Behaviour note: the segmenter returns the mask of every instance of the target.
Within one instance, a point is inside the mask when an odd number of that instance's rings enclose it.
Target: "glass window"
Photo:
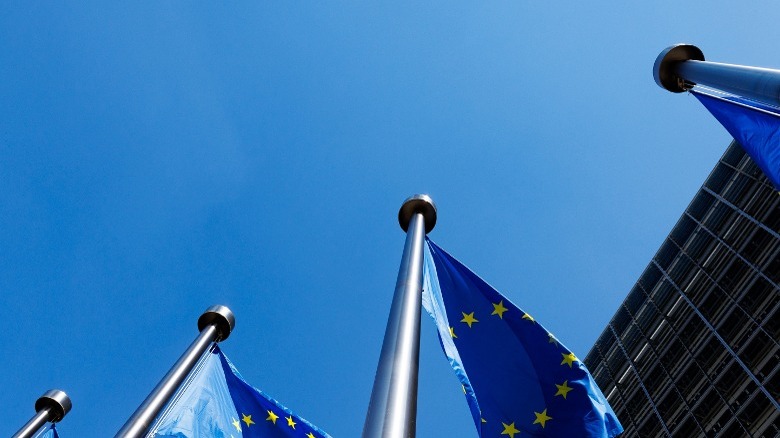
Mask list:
[[[699,401],[694,410],[694,414],[700,423],[705,427],[709,426],[717,418],[722,411],[726,411],[728,407],[722,401],[715,390],[713,389],[707,392]]]
[[[736,418],[723,432],[720,436],[727,437],[734,437],[745,436],[746,432],[742,426]],[[727,415],[731,415],[730,413]]]
[[[780,208],[776,205],[766,216],[763,222],[767,227],[773,230],[780,230]]]
[[[674,432],[672,436],[687,437],[691,437],[696,436],[697,433],[704,433],[699,427],[693,417],[689,415],[680,425]]]
[[[763,260],[763,258],[774,239],[774,237],[762,228],[752,225],[755,230],[753,235],[741,250],[741,255],[754,264],[760,264]]]
[[[772,300],[772,304],[766,307],[775,310],[768,312],[766,317],[762,318],[762,326],[767,333],[775,339],[780,339],[780,310],[778,303],[780,300],[780,296],[775,296]]]
[[[769,300],[770,297],[778,294],[770,283],[760,276],[756,276],[756,279],[750,287],[746,289],[739,301],[740,306],[751,315],[758,315],[765,310],[764,302]]]
[[[752,338],[740,353],[739,356],[752,372],[761,380],[767,377],[762,371],[760,366],[766,359],[773,363],[770,364],[770,372],[772,367],[780,361],[780,357],[778,357],[776,343],[767,335],[761,331],[756,331]]]
[[[654,415],[647,418],[643,424],[639,428],[639,435],[645,437],[651,437],[660,436],[661,434],[662,427],[658,420]]]
[[[750,190],[754,188],[754,182],[752,178],[743,174],[736,174],[731,184],[728,185],[723,192],[722,196],[741,210],[749,197]]]
[[[719,325],[718,330],[720,334],[732,349],[738,349],[741,342],[741,338],[745,331],[745,329],[751,326],[752,322],[747,315],[742,312],[736,311],[738,312],[733,312]]]
[[[756,433],[768,426],[768,421],[776,410],[763,393],[757,392],[752,400],[738,412],[738,418],[748,429],[752,433]]]
[[[736,361],[731,360],[728,366],[725,367],[716,378],[714,385],[715,387],[720,393],[722,397],[731,403],[733,398],[739,390],[739,383],[746,378],[744,371]]]

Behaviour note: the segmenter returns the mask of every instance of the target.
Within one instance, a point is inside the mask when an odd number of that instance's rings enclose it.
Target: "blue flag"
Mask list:
[[[770,106],[713,90],[697,87],[690,90],[727,130],[734,139],[738,142],[774,185],[775,189],[780,191],[780,108]]]
[[[214,344],[201,361],[191,377],[162,414],[153,428],[151,438],[250,438],[254,437],[273,438],[282,437],[325,438],[330,436],[305,420],[295,415],[288,409],[275,400],[245,382],[221,350]]]
[[[59,438],[59,436],[53,423],[48,428],[44,429],[40,434],[35,437],[37,438]]]
[[[463,265],[428,239],[424,265],[423,305],[436,322],[442,347],[461,383],[480,437],[614,437],[621,433],[623,429],[610,406],[582,362],[529,314],[521,310]]]

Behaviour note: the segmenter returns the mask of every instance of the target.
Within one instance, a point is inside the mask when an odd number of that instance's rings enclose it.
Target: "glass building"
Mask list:
[[[623,424],[626,437],[672,436],[677,437],[780,437],[780,268],[780,195],[738,144],[732,143],[651,261],[589,353],[584,362],[593,375]]]

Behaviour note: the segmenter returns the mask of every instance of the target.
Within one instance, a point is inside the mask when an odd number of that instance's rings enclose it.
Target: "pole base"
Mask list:
[[[685,61],[690,60],[705,61],[703,53],[698,47],[688,44],[677,44],[664,49],[658,56],[653,67],[653,73],[655,82],[661,87],[669,91],[677,93],[686,91],[692,87],[676,74],[676,68],[679,63]]]

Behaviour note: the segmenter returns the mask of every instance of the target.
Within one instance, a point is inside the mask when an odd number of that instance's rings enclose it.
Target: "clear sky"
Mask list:
[[[439,207],[439,222],[430,237],[532,315],[583,358],[730,141],[728,134],[692,96],[670,94],[654,84],[650,69],[659,51],[679,41],[697,44],[709,60],[779,68],[780,4],[769,0],[685,2],[356,2],[5,2],[0,13],[0,295],[6,335],[0,362],[0,436],[12,435],[33,413],[34,400],[49,388],[63,388],[72,398],[75,408],[59,426],[62,437],[112,437],[197,334],[196,319],[211,304],[227,304],[237,316],[236,330],[221,346],[247,380],[336,437],[358,437],[362,429],[404,241],[396,216],[403,199],[416,192],[429,192]],[[460,386],[439,347],[433,323],[423,315],[417,436],[477,436]]]

